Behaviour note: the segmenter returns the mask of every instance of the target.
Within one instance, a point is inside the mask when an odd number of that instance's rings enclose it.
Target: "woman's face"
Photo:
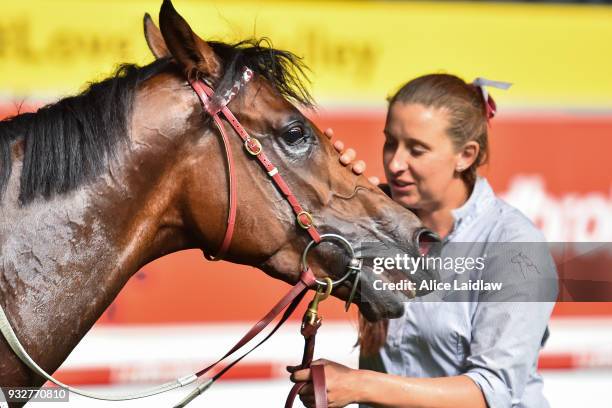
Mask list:
[[[409,209],[435,209],[443,201],[445,192],[449,191],[450,184],[460,181],[455,171],[460,154],[456,152],[450,138],[446,133],[449,123],[449,115],[445,109],[426,107],[420,104],[396,102],[390,106],[384,131],[386,140],[383,151],[383,160],[387,179],[389,183],[393,199]]]

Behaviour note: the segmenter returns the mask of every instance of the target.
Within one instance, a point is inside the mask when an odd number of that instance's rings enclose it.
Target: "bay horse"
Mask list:
[[[199,77],[221,94],[230,89],[247,66],[254,76],[228,106],[249,133],[257,138],[322,232],[340,234],[353,242],[395,242],[403,253],[418,256],[418,232],[423,229],[418,219],[365,179],[344,168],[330,142],[297,107],[312,107],[312,101],[303,81],[304,64],[293,54],[254,40],[231,44],[201,40],[167,0],[160,11],[160,31],[146,15],[144,37],[157,60],[146,66],[123,65],[112,77],[89,86],[83,93],[0,122],[0,303],[26,351],[46,372],[54,373],[128,281],[145,264],[174,251],[195,248],[212,255],[219,247],[227,226],[228,198],[227,163],[218,133],[187,80]],[[256,161],[248,155],[236,154],[233,163],[238,194],[234,235],[224,259],[257,267],[270,276],[294,284],[299,278],[300,254],[309,241],[291,209]],[[371,290],[372,271],[362,276],[361,295],[368,291],[371,302],[355,302],[370,321],[400,316],[407,296],[401,292]],[[45,381],[26,367],[0,337],[0,386],[41,386]],[[317,276],[335,276],[344,269],[346,260],[329,244],[312,254],[309,263]],[[334,289],[334,295],[345,300],[352,289],[349,284]],[[244,147],[226,122],[234,152]]]

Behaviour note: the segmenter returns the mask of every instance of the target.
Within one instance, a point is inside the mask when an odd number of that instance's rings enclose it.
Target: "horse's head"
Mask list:
[[[170,58],[175,69],[145,81],[139,101],[149,109],[147,123],[140,123],[141,128],[180,142],[175,153],[180,155],[179,169],[173,182],[179,194],[175,210],[189,243],[214,256],[221,245],[227,227],[229,202],[228,166],[218,130],[186,79],[200,79],[215,90],[215,95],[223,95],[239,83],[246,66],[255,74],[232,99],[228,107],[249,134],[259,140],[264,152],[277,169],[267,173],[255,157],[244,152],[243,142],[226,120],[221,123],[229,137],[233,160],[232,171],[235,175],[237,213],[232,241],[224,257],[230,261],[256,266],[272,276],[288,282],[295,282],[300,274],[301,256],[311,237],[300,224],[309,224],[308,215],[303,215],[299,223],[292,207],[271,180],[272,173],[278,171],[320,232],[339,234],[355,246],[365,242],[391,242],[403,253],[419,257],[418,238],[423,229],[417,217],[391,200],[379,189],[341,165],[331,143],[293,103],[309,104],[310,98],[298,77],[302,70],[299,60],[293,54],[250,43],[231,45],[201,40],[167,0],[160,11],[160,32],[146,15],[145,32],[149,46],[157,58]],[[367,298],[370,302],[359,302],[362,311],[370,320],[398,316],[402,311],[402,302],[409,298],[403,292],[375,291],[370,283],[376,278],[371,269],[364,268],[359,300]],[[322,244],[308,256],[308,262],[317,276],[339,277],[345,273],[348,259],[342,246],[331,242]],[[348,298],[352,285],[346,284],[335,289],[334,294],[340,298]],[[403,276],[412,279],[419,274]]]

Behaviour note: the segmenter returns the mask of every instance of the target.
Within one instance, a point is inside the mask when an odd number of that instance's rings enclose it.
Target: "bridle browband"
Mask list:
[[[357,258],[350,242],[340,235],[334,234],[320,234],[314,224],[312,215],[303,208],[277,169],[264,153],[260,142],[249,135],[227,106],[240,91],[253,77],[253,71],[245,67],[238,81],[222,95],[216,95],[211,87],[200,80],[189,80],[190,84],[198,96],[205,111],[210,114],[221,135],[228,165],[229,207],[226,231],[219,248],[214,256],[204,254],[206,258],[212,260],[220,260],[225,256],[229,248],[234,231],[236,219],[236,189],[233,158],[228,136],[220,115],[224,116],[243,141],[246,151],[257,159],[289,204],[295,214],[297,224],[309,234],[312,240],[303,250],[300,279],[279,302],[235,344],[223,357],[198,372],[179,378],[146,391],[128,395],[118,396],[100,395],[71,387],[55,379],[38,365],[29,355],[19,340],[0,305],[0,329],[14,353],[34,372],[57,385],[79,395],[91,398],[112,401],[119,401],[143,398],[186,386],[194,382],[244,346],[260,333],[284,310],[283,314],[277,323],[263,339],[246,352],[199,385],[175,407],[183,407],[205,391],[218,379],[236,364],[271,337],[291,315],[306,294],[308,290],[318,285],[318,290],[303,319],[301,331],[305,339],[304,354],[300,368],[310,368],[312,372],[312,380],[317,408],[327,408],[324,365],[311,365],[314,349],[316,331],[322,322],[317,313],[318,302],[328,296],[333,287],[351,278],[352,288],[346,304],[347,310],[355,295],[361,268],[361,260]],[[334,282],[329,278],[317,280],[307,262],[307,253],[317,245],[326,241],[334,241],[341,244],[351,257],[346,274]],[[294,385],[286,401],[286,407],[290,407],[300,390],[306,383],[301,382]],[[326,289],[325,297],[321,296],[321,287]]]

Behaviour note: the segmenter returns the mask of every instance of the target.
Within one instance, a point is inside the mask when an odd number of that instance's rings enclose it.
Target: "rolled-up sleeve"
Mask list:
[[[504,289],[494,292],[482,293],[475,309],[472,320],[472,334],[465,375],[471,378],[480,388],[490,408],[508,408],[519,404],[529,377],[537,364],[538,354],[543,342],[558,289],[557,284],[555,267],[547,247],[534,243],[496,245],[482,278],[492,281],[503,282]]]

